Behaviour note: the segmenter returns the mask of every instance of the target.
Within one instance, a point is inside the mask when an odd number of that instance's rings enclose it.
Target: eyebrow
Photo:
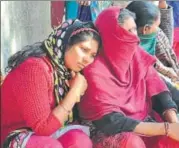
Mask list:
[[[92,49],[87,47],[88,46],[82,45],[79,47],[85,48],[89,51],[93,50]],[[97,54],[97,52],[94,52],[94,54]]]

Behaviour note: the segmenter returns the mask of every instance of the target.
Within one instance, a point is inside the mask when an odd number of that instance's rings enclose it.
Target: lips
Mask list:
[[[78,63],[78,67],[79,65],[80,69],[82,69],[86,66],[80,63]]]

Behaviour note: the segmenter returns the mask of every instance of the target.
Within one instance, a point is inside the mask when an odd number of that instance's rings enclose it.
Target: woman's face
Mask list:
[[[123,24],[124,25],[121,25],[124,29],[130,32],[135,35],[137,35],[137,29],[135,21],[131,16],[130,18],[126,19]]]
[[[71,47],[68,48],[65,54],[64,61],[65,59],[65,66],[69,69],[73,71],[78,72],[80,71],[87,66],[93,62],[98,50],[98,47],[99,45],[97,41],[91,38],[92,39],[90,39],[86,41],[81,42],[71,46]]]
[[[152,25],[148,26],[147,25],[143,27],[143,34],[145,35],[149,34],[156,33],[158,28],[160,24],[160,17],[158,17],[158,18]]]

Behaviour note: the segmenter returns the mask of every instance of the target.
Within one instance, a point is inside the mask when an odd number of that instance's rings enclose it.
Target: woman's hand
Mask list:
[[[166,134],[165,124],[164,123],[160,123],[146,122],[140,122],[135,128],[133,131],[134,132],[141,135],[146,136],[165,136]],[[175,140],[179,141],[179,123],[169,123],[168,134],[169,137]]]
[[[169,135],[168,136],[173,139],[177,141],[179,141],[179,123],[173,123],[169,124]]]
[[[168,8],[168,4],[167,4],[166,0],[159,0],[159,1],[158,5],[159,9],[167,9]]]
[[[171,68],[168,68],[167,72],[167,76],[172,80],[172,82],[176,83],[175,82],[179,81],[179,78],[175,71]]]
[[[78,73],[72,72],[72,78],[73,79],[69,80],[69,85],[70,89],[73,89],[75,91],[77,96],[78,96],[78,99],[80,99],[81,96],[84,95],[85,92],[87,88],[87,82],[85,78],[82,74]],[[77,100],[78,103],[80,101],[78,100]]]

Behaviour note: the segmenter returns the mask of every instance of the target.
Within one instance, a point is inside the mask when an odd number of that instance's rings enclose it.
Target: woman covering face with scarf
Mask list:
[[[1,88],[2,94],[1,103],[2,101],[2,132],[1,139],[4,143],[4,147],[10,147],[14,148],[18,146],[27,148],[32,147],[52,147],[65,148],[69,147],[84,148],[84,147],[93,148],[90,140],[86,134],[82,132],[83,127],[78,126],[79,131],[73,127],[71,131],[68,127],[68,124],[75,120],[74,113],[74,105],[80,101],[80,96],[83,95],[87,87],[86,79],[79,73],[82,69],[92,63],[100,47],[100,37],[93,24],[91,23],[83,23],[77,20],[70,20],[65,22],[55,29],[54,30],[45,41],[31,45],[25,47],[10,58],[8,62],[8,67],[9,72],[4,81]],[[62,130],[68,132],[62,134]]]
[[[96,25],[102,38],[103,48],[97,57],[94,63],[92,64],[83,71],[88,83],[88,87],[79,105],[80,116],[84,120],[84,124],[89,124],[91,127],[92,138],[94,143],[94,148],[163,148],[164,146],[168,148],[178,148],[179,144],[179,139],[178,135],[179,131],[179,123],[176,115],[177,109],[176,104],[173,102],[164,82],[160,78],[153,66],[155,62],[154,58],[142,49],[139,45],[139,38],[134,34],[137,34],[134,14],[125,9],[121,9],[118,7],[112,7],[103,11],[98,17],[96,21]]]

